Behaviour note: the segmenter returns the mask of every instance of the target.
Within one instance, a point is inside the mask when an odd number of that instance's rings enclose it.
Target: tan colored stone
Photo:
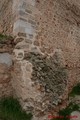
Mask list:
[[[14,43],[17,44],[19,42],[23,41],[25,39],[22,37],[17,37],[14,39]]]
[[[30,52],[38,54],[40,51],[43,55],[45,54],[50,56],[47,57],[56,57],[59,61],[60,59],[61,66],[66,68],[68,72],[68,78],[69,76],[68,84],[67,88],[70,89],[76,82],[80,80],[80,27],[80,1],[78,0],[25,0],[17,0],[12,1],[4,0],[0,2],[0,9],[1,13],[0,20],[0,32],[3,33],[12,33],[12,34],[16,35],[16,37],[14,41],[16,45],[15,44],[15,48],[13,52],[13,61],[14,63],[11,77],[11,69],[7,66],[4,64],[0,64],[0,96],[10,94],[11,92],[11,84],[12,84],[15,92],[13,93],[17,95],[17,97],[21,98],[25,108],[27,107],[27,102],[24,103],[24,99],[26,102],[28,98],[30,105],[33,105],[33,113],[37,115],[33,118],[36,120],[42,120],[46,119],[47,120],[47,116],[40,117],[42,111],[43,113],[47,113],[46,106],[48,106],[48,99],[46,103],[46,98],[43,88],[40,84],[34,84],[32,77],[33,68],[34,66],[29,61],[25,60],[26,56]],[[0,52],[5,53],[3,52],[8,52],[12,51],[12,41],[10,45],[9,44],[8,45],[9,41],[4,45],[0,45]],[[59,97],[66,99],[68,90],[65,90],[63,96]],[[38,73],[35,77],[41,73],[39,71]],[[54,60],[55,64],[58,62]],[[10,83],[11,79],[13,83]],[[57,90],[57,87],[54,88]],[[12,12],[13,9],[13,13]],[[12,32],[13,29],[13,33]]]
[[[14,55],[13,59],[19,60],[23,60],[24,56],[24,50],[18,49],[14,49],[13,53],[14,51]]]

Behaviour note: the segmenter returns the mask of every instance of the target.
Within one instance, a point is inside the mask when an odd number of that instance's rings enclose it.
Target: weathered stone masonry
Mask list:
[[[12,10],[13,0],[0,0],[0,33],[4,33],[9,34],[11,35],[13,30],[13,26],[14,20],[13,19]]]
[[[51,108],[58,104],[58,102],[61,102],[62,96],[67,85],[67,78],[68,80],[67,72],[65,68],[65,64],[63,56],[61,55],[61,51],[56,49],[54,55],[51,57],[47,55],[47,56],[42,52],[40,50],[36,45],[34,45],[36,39],[38,24],[35,17],[36,14],[42,14],[36,8],[34,0],[29,1],[24,0],[22,1],[18,0],[20,1],[14,1],[13,6],[13,12],[15,17],[15,21],[13,29],[13,33],[17,36],[16,37],[14,41],[16,45],[15,44],[14,55],[14,62],[13,81],[13,85],[12,83],[15,92],[17,96],[20,100],[24,109],[28,111],[32,111],[32,112],[37,118],[33,117],[35,118],[33,119],[38,119],[39,117],[43,117],[41,115],[42,113],[44,118],[39,118],[42,119],[46,119],[47,112],[49,112]],[[59,75],[59,77],[56,76]]]
[[[15,37],[14,42],[15,44],[13,52],[13,68],[10,74],[11,76],[11,83],[12,87],[10,89],[13,87],[13,95],[17,97],[20,101],[22,106],[27,112],[30,111],[34,114],[33,120],[47,120],[48,118],[47,119],[48,112],[52,112],[54,115],[54,111],[53,111],[58,104],[62,104],[62,100],[66,101],[69,88],[70,87],[75,83],[73,82],[79,81],[80,77],[80,66],[79,62],[80,58],[79,51],[80,53],[79,35],[80,29],[79,24],[80,18],[78,14],[79,10],[80,11],[79,7],[75,1],[75,0],[71,1],[67,0],[13,0],[12,7],[10,8],[12,13],[12,20],[11,24],[7,24],[9,25],[9,30],[7,31],[5,30],[6,33],[13,30],[13,33],[12,33]],[[76,11],[74,9],[75,7]],[[6,17],[5,20],[6,22]],[[4,30],[4,25],[3,28]]]
[[[12,96],[13,95],[12,82],[11,84],[12,77],[11,73],[13,64],[12,59],[13,45],[14,47],[13,43],[14,45],[13,40],[12,36],[11,38],[10,38],[11,37],[2,39],[0,37],[0,98],[6,96]]]

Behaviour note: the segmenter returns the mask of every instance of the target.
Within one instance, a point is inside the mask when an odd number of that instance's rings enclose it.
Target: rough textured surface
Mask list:
[[[0,97],[7,96],[8,96],[12,95],[13,89],[12,88],[11,79],[12,79],[11,75],[12,65],[13,65],[12,58],[13,42],[13,38],[12,37],[8,38],[6,37],[2,38],[0,34]]]
[[[36,0],[36,6],[38,10],[39,10],[41,14],[36,14],[36,20],[38,24],[36,40],[35,40],[34,44],[39,47],[42,52],[42,53],[46,53],[50,54],[54,53],[55,49],[59,49],[63,52],[63,56],[67,67],[68,67],[70,79],[69,83],[70,87],[74,82],[75,81],[79,81],[80,69],[80,39],[79,41],[80,33],[80,24],[79,26],[80,20],[80,15],[79,17],[80,9],[80,4],[79,0],[75,1],[77,0],[48,0]]]
[[[1,14],[0,19],[0,31],[2,32],[11,33],[13,28],[13,34],[16,35],[15,40],[14,38],[15,47],[12,41],[11,40],[10,45],[8,45],[9,41],[8,42],[7,40],[5,45],[3,41],[0,45],[1,47],[0,52],[2,53],[3,51],[9,53],[13,50],[13,62],[14,60],[13,71],[11,72],[12,78],[12,85],[14,89],[14,95],[18,97],[21,102],[22,106],[25,110],[32,111],[34,116],[34,120],[47,120],[47,111],[52,110],[52,113],[54,113],[53,109],[57,110],[57,103],[59,106],[59,101],[62,105],[64,104],[62,100],[64,99],[65,103],[67,98],[68,91],[73,85],[75,83],[80,80],[80,14],[80,1],[78,0],[13,0],[13,4],[12,5],[12,0],[11,1],[7,0],[2,0],[0,6],[1,6],[0,13]],[[11,14],[13,14],[13,20],[10,20],[12,19]],[[2,76],[5,82],[7,80]],[[6,16],[7,16],[11,19],[8,19],[8,21]],[[14,46],[14,50],[10,48]],[[49,106],[49,103],[51,103],[51,106]],[[52,105],[52,103],[54,104],[56,105]],[[58,109],[59,111],[59,107],[58,105]]]
[[[13,26],[13,22],[12,9],[12,0],[0,0],[0,33],[3,33],[12,34]]]
[[[11,75],[10,70],[11,72],[11,67],[10,67],[4,63],[5,64],[0,63],[0,97],[7,96],[13,95],[12,94],[12,90],[11,79]]]
[[[10,53],[12,53],[14,45],[14,38],[10,36],[6,37],[6,36],[2,38],[0,34],[0,53],[7,53],[5,52]]]
[[[15,41],[14,58],[14,62],[15,62],[14,66],[13,79],[13,86],[16,94],[20,100],[23,107],[25,109],[29,111],[32,111],[35,117],[33,119],[38,120],[38,118],[43,119],[43,120],[48,118],[45,117],[48,113],[47,112],[52,109],[52,113],[54,113],[53,108],[52,102],[57,105],[59,101],[63,105],[62,100],[63,98],[65,102],[66,100],[68,92],[68,91],[71,87],[76,81],[79,81],[80,71],[80,63],[79,65],[80,58],[79,51],[80,53],[79,42],[79,8],[76,1],[74,0],[68,1],[70,0],[35,0],[33,5],[31,1],[25,0],[21,1],[14,1],[13,11],[16,11],[15,14],[16,15],[15,20],[14,26],[13,33],[17,35],[17,36],[14,41]],[[65,69],[66,67],[68,76],[66,78],[65,75]],[[32,51],[35,54],[31,54]],[[57,109],[56,105],[54,107]],[[59,105],[58,108],[59,110]]]
[[[71,113],[71,116],[78,116],[75,118],[71,118],[71,120],[80,120],[80,112],[76,111],[75,111]]]
[[[41,92],[43,93],[41,94],[45,93],[45,96],[42,98],[44,102],[46,98],[47,99],[48,99],[51,104],[58,104],[58,102],[60,102],[59,96],[60,97],[61,97],[65,90],[67,85],[68,78],[67,71],[64,65],[62,67],[61,62],[61,60],[57,57],[59,57],[57,53],[55,53],[55,55],[51,57],[48,58],[48,56],[44,56],[39,54],[31,53],[27,55],[26,58],[28,60],[32,63],[33,66],[32,81],[34,81],[34,86],[38,87],[37,89]]]
[[[8,66],[12,65],[12,59],[10,54],[6,53],[1,53],[0,56],[0,63],[3,63],[8,65]]]

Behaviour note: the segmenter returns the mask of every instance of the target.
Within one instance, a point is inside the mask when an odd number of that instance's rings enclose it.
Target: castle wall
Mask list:
[[[65,66],[67,66],[68,72],[70,73],[68,73],[70,81],[69,81],[71,85],[75,82],[73,81],[79,81],[80,67],[80,53],[79,55],[80,49],[80,43],[79,39],[80,33],[80,26],[79,21],[80,23],[80,18],[79,14],[80,10],[79,4],[80,6],[79,0],[77,0],[77,2],[74,0],[68,1],[70,0],[48,0],[36,0],[36,6],[38,10],[39,10],[41,14],[36,14],[36,20],[38,24],[38,31],[34,44],[38,47],[40,48],[41,52],[47,54],[51,55],[55,53],[56,49],[57,51],[61,51],[61,53],[63,57],[65,62]]]
[[[67,71],[65,67],[65,61],[61,49],[55,48],[54,52],[52,52],[52,55],[48,54],[47,49],[45,54],[43,51],[42,52],[39,46],[35,45],[36,39],[39,34],[39,23],[37,19],[38,15],[41,16],[43,16],[42,12],[36,7],[36,1],[32,0],[25,0],[21,1],[21,0],[16,1],[18,2],[14,1],[13,6],[13,13],[15,17],[14,27],[13,28],[13,34],[17,36],[16,37],[14,41],[16,45],[15,45],[13,53],[14,53],[14,65],[13,78],[12,83],[15,95],[19,98],[23,107],[26,111],[31,111],[35,117],[32,119],[37,120],[40,116],[40,120],[43,119],[43,120],[47,119],[48,112],[55,107],[62,100],[64,93],[65,90],[67,95],[67,92],[67,88],[68,78]],[[64,99],[66,99],[67,96],[66,94],[66,98],[64,95]],[[42,25],[41,28],[42,30]],[[39,40],[38,38],[37,41]]]
[[[17,0],[19,1],[14,1],[13,6],[13,14],[14,12],[15,20],[13,30],[13,34],[17,36],[14,41],[15,41],[16,45],[14,51],[14,61],[15,65],[14,66],[13,83],[13,87],[17,96],[20,100],[24,109],[28,111],[32,111],[32,113],[38,118],[33,118],[36,119],[46,116],[51,109],[55,108],[56,105],[63,100],[65,101],[66,100],[69,88],[70,87],[77,81],[79,81],[80,67],[79,61],[80,59],[79,50],[80,52],[79,43],[79,15],[77,14],[79,11],[79,7],[78,7],[75,2],[75,7],[74,5],[74,1],[72,2],[66,1],[60,0],[62,1],[54,0],[55,1],[49,0],[50,1],[40,0],[22,0],[24,1]],[[74,9],[76,9],[76,13],[75,11]],[[47,119],[46,117],[43,119]]]
[[[12,8],[12,1],[14,0],[0,0],[0,33],[3,33],[12,34],[13,28],[13,21]]]
[[[11,61],[10,54],[8,51],[7,54],[0,52],[0,56],[2,59],[0,59],[0,65],[2,69],[2,71],[0,71],[1,83],[0,87],[2,88],[1,94],[5,93],[4,91],[9,90],[10,91],[12,87],[13,93],[20,101],[23,108],[28,112],[32,112],[34,116],[32,120],[47,120],[48,114],[50,112],[54,113],[54,109],[56,108],[56,110],[59,103],[63,104],[62,101],[66,101],[69,89],[75,82],[79,81],[80,75],[80,53],[79,55],[80,49],[80,42],[79,38],[80,34],[80,14],[79,16],[80,9],[76,1],[74,0],[39,0],[13,0],[13,2],[8,0],[3,0],[1,3],[1,12],[0,28],[0,32],[7,33],[11,33],[15,36],[14,42],[15,44],[13,52],[13,64],[14,62],[13,68],[11,73],[10,70],[12,64],[10,65]],[[1,60],[6,58],[9,62],[9,65],[7,61],[6,61]],[[3,88],[6,88],[7,84],[8,86],[6,90]],[[8,72],[6,74],[6,72],[8,68]],[[3,64],[2,61],[4,62]],[[4,77],[7,76],[9,77]],[[12,80],[11,82],[9,81]],[[7,82],[2,82],[5,81]],[[11,91],[9,94],[10,95]]]
[[[0,36],[0,98],[3,97],[8,96],[12,96],[13,94],[12,84],[11,81],[12,77],[11,74],[13,62],[12,63],[12,58],[13,44],[12,45],[13,41],[13,38],[1,38]]]
[[[12,0],[0,0],[0,34],[1,32],[0,37],[0,97],[7,96],[11,96],[12,94],[12,86],[11,82],[12,76],[11,78],[12,63],[12,55],[13,47],[12,42],[13,44],[13,39],[11,38],[7,38],[6,36],[4,37],[1,36],[2,33],[11,35],[13,30],[11,29],[13,29],[12,26],[13,19],[12,18],[13,14],[12,16]]]

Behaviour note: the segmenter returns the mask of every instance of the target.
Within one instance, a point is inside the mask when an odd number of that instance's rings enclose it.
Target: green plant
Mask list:
[[[13,37],[9,35],[3,34],[0,33],[0,46],[3,46],[4,44],[8,44],[8,39],[9,41],[14,39],[13,38]]]
[[[59,111],[58,114],[59,116],[63,116],[63,118],[54,118],[51,120],[60,120],[58,119],[63,120],[70,120],[70,115],[73,111],[80,111],[80,104],[73,103],[71,102],[67,107]],[[80,83],[77,83],[74,87],[73,85],[72,91],[67,95],[70,97],[74,97],[76,95],[80,95]],[[69,117],[67,117],[68,115]]]
[[[51,120],[60,120],[58,119],[63,120],[70,120],[70,115],[73,111],[79,111],[80,109],[80,108],[79,104],[71,103],[70,103],[67,107],[59,111],[58,114],[59,116],[63,116],[63,118],[54,118]],[[69,117],[67,117],[68,115]]]
[[[76,84],[78,85],[73,86],[72,91],[68,94],[70,98],[70,96],[80,95],[80,83]]]
[[[4,34],[1,34],[0,32],[0,39],[8,38],[12,38],[12,36]]]
[[[3,120],[31,120],[32,116],[32,114],[30,113],[28,114],[24,111],[22,109],[17,99],[12,98],[14,97],[9,97],[7,98],[2,98],[0,101],[0,119]]]

